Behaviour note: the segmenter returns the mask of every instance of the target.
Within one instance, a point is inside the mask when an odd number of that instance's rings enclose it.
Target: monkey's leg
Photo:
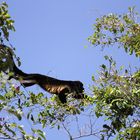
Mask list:
[[[63,104],[67,102],[67,97],[66,99],[67,95],[65,94],[69,93],[69,90],[66,88],[62,90],[58,95],[59,99],[61,102],[62,104],[63,102]]]
[[[21,85],[23,85],[25,87],[33,86],[33,85],[37,84],[36,81],[37,80],[32,80],[28,79],[30,80],[26,79],[28,80],[20,80]]]

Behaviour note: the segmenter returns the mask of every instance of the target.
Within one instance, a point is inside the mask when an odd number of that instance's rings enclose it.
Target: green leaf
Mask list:
[[[106,65],[102,64],[101,67],[104,69],[106,69]]]
[[[92,81],[95,81],[95,78],[93,74],[92,77]]]
[[[57,127],[58,131],[60,129],[60,125],[58,125]]]
[[[11,108],[7,110],[7,111],[15,116],[20,120],[22,119],[22,116],[15,110]]]
[[[0,96],[0,100],[5,101],[5,97],[1,95]]]
[[[14,137],[16,135],[15,131],[10,128],[10,124],[9,127],[6,123],[5,127],[7,130],[8,131],[13,134]]]
[[[42,131],[38,129],[36,132],[45,140],[46,140],[45,133]]]
[[[110,57],[106,55],[105,57],[104,55],[105,60],[108,60],[109,58]]]

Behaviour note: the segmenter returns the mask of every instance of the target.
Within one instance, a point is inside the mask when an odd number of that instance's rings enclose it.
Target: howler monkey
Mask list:
[[[61,80],[44,75],[40,74],[29,74],[25,73],[18,68],[15,64],[13,58],[12,54],[9,50],[9,54],[11,58],[13,65],[13,70],[14,76],[10,77],[11,78],[15,78],[13,79],[19,80],[19,81],[24,87],[28,87],[33,85],[36,84],[40,86],[41,88],[50,93],[58,95],[59,98],[62,103],[66,103],[67,101],[66,97],[67,95],[72,93],[72,97],[78,99],[82,99],[86,96],[83,94],[83,90],[84,90],[82,82],[78,81],[69,81]]]

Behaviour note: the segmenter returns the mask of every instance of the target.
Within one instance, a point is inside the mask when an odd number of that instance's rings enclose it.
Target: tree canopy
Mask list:
[[[7,51],[0,48],[0,114],[1,112],[0,121],[0,139],[8,139],[15,140],[19,139],[28,140],[37,140],[48,139],[43,131],[47,128],[53,128],[62,129],[67,132],[70,140],[82,138],[82,137],[95,136],[102,140],[109,139],[112,137],[123,140],[128,139],[132,140],[135,139],[140,139],[140,70],[138,65],[134,72],[122,66],[119,68],[116,66],[117,62],[113,60],[113,56],[104,56],[104,60],[108,61],[108,65],[101,64],[99,71],[99,73],[92,76],[93,84],[91,87],[91,94],[86,97],[87,98],[79,101],[69,97],[68,103],[64,104],[60,103],[56,95],[48,99],[45,92],[35,93],[31,91],[27,91],[19,82],[12,79],[10,81],[8,77],[13,74],[10,70],[12,65]],[[105,15],[96,19],[96,23],[94,25],[93,34],[88,39],[91,44],[96,47],[113,47],[124,48],[125,52],[131,55],[134,54],[137,60],[140,56],[140,25],[137,19],[139,14],[136,12],[134,7],[128,9],[128,13],[121,15],[113,14]],[[8,13],[8,6],[5,2],[0,5],[0,43],[6,45],[11,48],[11,51],[15,59],[20,64],[20,59],[16,56],[15,49],[11,44],[9,39],[9,35],[12,31],[16,31],[14,25],[14,21]],[[80,126],[80,118],[86,117],[89,121],[88,127],[84,133]],[[104,123],[100,127],[100,131],[94,128],[95,119],[100,119],[100,118],[104,119]],[[74,136],[72,132],[72,126],[75,124],[77,128],[78,135]],[[29,131],[24,126],[25,122],[29,122],[31,126]]]

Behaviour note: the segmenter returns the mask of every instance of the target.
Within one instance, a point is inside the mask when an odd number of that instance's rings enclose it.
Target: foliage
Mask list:
[[[95,80],[94,78],[95,85],[93,85],[92,90],[94,94],[93,99],[93,101],[96,105],[94,110],[97,117],[105,116],[106,124],[103,125],[104,130],[103,131],[106,135],[101,135],[104,137],[107,135],[107,137],[109,137],[117,133],[119,133],[119,139],[124,139],[129,137],[129,139],[135,139],[139,138],[139,131],[137,131],[137,128],[139,128],[139,124],[140,120],[139,121],[140,107],[140,81],[139,83],[140,77],[140,71],[138,71],[133,74],[132,75],[128,73],[128,70],[123,70],[122,66],[118,71],[116,68],[116,64],[111,57],[105,56],[105,57],[109,62],[109,68],[105,65],[101,65],[101,69],[99,75],[99,79]],[[127,135],[129,131],[129,136],[125,136],[126,133]]]
[[[6,120],[6,116],[1,117],[0,123],[0,133],[3,137],[11,139],[21,138],[26,140],[27,139],[31,139],[35,140],[46,139],[45,135],[46,134],[42,131],[44,128],[48,126],[60,128],[60,122],[62,122],[69,116],[75,114],[79,114],[82,109],[80,111],[80,108],[72,105],[71,106],[66,105],[64,106],[58,102],[56,97],[51,97],[53,98],[49,99],[42,93],[35,94],[31,92],[27,93],[20,90],[19,88],[12,84],[12,81],[5,81],[0,82],[1,89],[0,102],[0,109],[1,113],[9,115],[16,120],[17,120],[16,122],[9,118],[9,116]],[[26,133],[29,131],[25,130],[24,131],[23,123],[24,123],[24,119],[28,120],[33,125],[35,125],[39,127],[38,124],[42,124],[42,129],[35,129],[31,127],[30,130],[34,134],[30,135]],[[18,125],[18,121],[21,122],[22,125]],[[2,75],[1,80],[4,78]],[[57,102],[54,101],[56,100]]]
[[[89,40],[92,44],[97,46],[98,45],[103,47],[108,46],[113,46],[117,43],[118,47],[123,47],[127,53],[131,54],[134,52],[137,57],[140,56],[140,24],[136,22],[138,17],[138,13],[136,11],[135,13],[134,6],[133,8],[129,8],[129,13],[121,15],[113,14],[105,15],[100,18],[97,18],[96,23],[94,26],[94,31],[93,35],[89,37]]]
[[[49,99],[45,94],[47,93],[41,93],[43,92],[36,93],[30,92],[24,89],[24,87],[17,82],[19,81],[12,80],[14,79],[10,80],[7,78],[12,75],[11,71],[13,65],[13,61],[11,61],[11,57],[9,54],[9,49],[13,56],[19,61],[14,53],[15,49],[13,48],[9,42],[9,34],[11,31],[15,31],[14,24],[13,26],[14,21],[11,18],[7,10],[8,6],[5,2],[0,5],[0,44],[4,45],[6,44],[10,44],[6,46],[10,47],[8,49],[4,48],[0,48],[0,113],[2,114],[0,117],[0,139],[9,139],[14,140],[18,139],[31,140],[37,140],[46,139],[46,137],[44,131],[46,127],[51,127],[51,128],[55,127],[59,129],[63,126],[66,119],[79,114],[83,111],[84,102],[75,102],[70,96],[69,98],[69,102],[70,103],[62,105],[55,95]],[[29,121],[31,125],[28,129],[25,127],[28,123]]]
[[[18,139],[29,140],[39,140],[46,139],[45,131],[46,127],[59,129],[63,128],[67,133],[70,139],[77,139],[82,137],[95,136],[99,136],[99,139],[109,139],[110,137],[115,135],[117,139],[125,140],[126,139],[140,139],[140,94],[140,70],[138,69],[134,72],[123,67],[117,68],[115,62],[112,57],[106,56],[104,57],[109,63],[109,65],[102,64],[99,71],[99,78],[91,77],[94,83],[91,89],[92,95],[87,97],[85,100],[76,101],[70,98],[69,96],[67,104],[61,104],[55,95],[50,98],[47,98],[46,93],[41,93],[43,92],[36,93],[28,91],[15,80],[9,80],[8,77],[13,73],[8,73],[7,69],[11,70],[12,62],[10,57],[9,59],[8,51],[0,49],[0,113],[2,114],[0,117],[0,139],[9,139],[14,140]],[[130,54],[134,53],[138,58],[140,55],[140,24],[135,21],[138,15],[135,11],[134,13],[134,8],[129,8],[129,13],[121,15],[113,14],[106,15],[97,19],[94,25],[94,31],[93,35],[89,37],[89,41],[95,46],[102,46],[103,48],[107,46],[114,46],[123,47],[125,51]],[[9,33],[15,30],[13,23],[14,23],[7,10],[8,6],[5,2],[0,5],[0,43],[5,44],[7,43],[14,57],[17,58],[15,54],[14,49],[9,42]],[[103,128],[99,131],[94,128],[95,120],[93,116],[99,118],[105,118],[105,124],[103,124]],[[89,125],[85,124],[85,131],[80,128],[82,120],[80,123],[78,119],[86,116],[89,123]],[[74,136],[71,132],[68,126],[70,123],[71,127],[76,126],[80,136]],[[29,121],[30,127],[25,128]]]
[[[46,137],[44,131],[46,127],[51,127],[51,128],[55,127],[59,130],[62,126],[62,122],[64,127],[64,121],[71,116],[78,114],[82,111],[83,111],[83,102],[75,102],[70,98],[68,99],[73,103],[65,104],[64,105],[60,103],[56,96],[52,96],[49,100],[45,94],[40,92],[36,94],[35,93],[26,91],[17,81],[8,79],[9,76],[12,75],[11,71],[13,64],[11,60],[11,58],[9,54],[9,50],[5,48],[0,48],[0,113],[3,114],[0,118],[0,139],[9,139],[14,140],[18,139],[31,140],[39,140],[46,139]],[[13,21],[8,13],[8,9],[7,11],[8,6],[5,2],[0,5],[0,43],[5,45],[6,44],[4,43],[9,44],[9,35],[10,31],[15,31],[14,24],[13,26],[14,21]],[[11,45],[6,45],[9,47],[10,51],[15,58],[19,61],[16,56],[14,52],[15,49]],[[27,130],[25,126],[28,124],[29,121],[31,125]]]
[[[13,25],[14,21],[15,20],[12,20],[9,14],[7,9],[8,7],[8,6],[4,1],[0,6],[0,28],[1,26],[0,31],[0,43],[3,43],[4,39],[5,40],[9,41],[9,31],[15,31],[15,29]]]
[[[107,66],[103,64],[99,72],[99,79],[92,78],[95,84],[92,86],[93,95],[94,93],[92,103],[96,104],[94,109],[95,113],[98,118],[104,115],[106,122],[103,126],[102,134],[101,132],[102,139],[109,138],[114,135],[117,135],[117,139],[125,140],[126,139],[140,139],[140,118],[140,70],[138,69],[133,73],[128,69],[124,69],[123,66],[118,69],[116,67],[116,63],[110,56],[105,56],[105,58],[110,64]],[[94,24],[94,31],[93,35],[89,37],[89,41],[94,45],[103,47],[110,46],[115,47],[113,46],[123,47],[127,53],[131,54],[134,53],[138,58],[140,55],[140,24],[136,22],[136,18],[138,13],[134,12],[134,8],[129,8],[129,13],[122,15],[112,14],[106,15],[96,20],[96,24]]]
[[[34,121],[34,118],[32,114],[31,115],[32,106],[37,104],[37,100],[33,100],[36,96],[38,100],[41,99],[44,101],[43,95],[41,93],[35,96],[33,95],[35,94],[31,94],[31,96],[27,96],[21,89],[20,91],[20,86],[16,86],[15,82],[11,80],[8,80],[8,76],[9,76],[13,73],[9,73],[9,75],[7,75],[8,73],[7,69],[10,69],[12,61],[9,57],[8,52],[8,50],[0,48],[0,52],[0,113],[2,114],[0,117],[0,139],[12,139],[10,140],[18,139],[22,139],[20,138],[27,140],[31,139],[35,140],[46,139],[45,136],[44,132],[42,130],[36,129],[31,128],[32,135],[26,133],[27,129],[26,131],[23,127],[24,120],[24,115],[26,115],[25,111],[28,107],[29,109],[29,113],[27,113],[27,119]],[[14,24],[13,26],[14,21],[11,18],[7,10],[8,6],[5,2],[0,5],[0,44],[10,43],[9,42],[9,35],[10,31],[15,31]],[[10,50],[13,55],[14,56],[15,56],[14,52],[14,48],[10,44],[9,48],[11,48]],[[22,121],[21,125],[20,125],[19,121]]]

